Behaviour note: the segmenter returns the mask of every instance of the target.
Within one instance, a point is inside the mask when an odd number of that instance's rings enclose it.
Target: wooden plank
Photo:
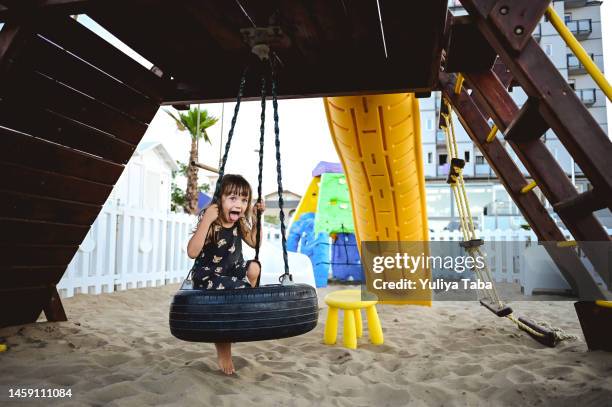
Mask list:
[[[43,108],[15,103],[9,104],[0,101],[0,125],[43,139],[47,140],[78,150],[101,157],[119,164],[127,164],[137,145],[128,143],[118,138]],[[32,120],[33,116],[37,120]]]
[[[41,313],[43,308],[50,296],[50,294],[47,287],[35,287],[31,288],[4,290],[0,293],[0,327],[32,323],[36,321]]]
[[[233,69],[231,55],[221,52],[217,43],[208,38],[206,31],[202,30],[194,16],[184,10],[180,3],[169,7],[167,2],[156,0],[140,1],[123,2],[120,17],[114,8],[101,6],[92,9],[89,14],[92,18],[130,47],[163,71],[166,78],[174,77],[176,81],[202,76],[202,68],[206,67],[207,75],[214,75],[215,70]],[[133,25],[135,20],[139,21],[139,29],[135,30]],[[236,4],[232,2],[231,7],[238,8]],[[142,14],[143,7],[148,11]],[[161,31],[158,27],[165,27]]]
[[[512,49],[517,52],[522,50],[531,37],[531,35],[543,16],[546,9],[550,3],[550,0],[513,0],[510,2],[506,0],[498,0],[488,16],[490,21],[502,33],[505,40]]]
[[[106,200],[112,191],[112,185],[98,183],[70,176],[44,171],[36,170],[31,168],[0,162],[0,189],[11,191],[27,193],[34,193],[41,196],[98,205]]]
[[[538,106],[539,104],[537,100],[529,98],[521,108],[518,113],[506,129],[504,136],[506,140],[512,140],[518,142],[538,139],[544,135],[549,128],[547,123],[543,119],[539,112]]]
[[[93,224],[101,209],[101,205],[93,205],[42,197],[37,195],[17,193],[8,191],[0,190],[0,213],[2,217],[7,218],[44,221],[77,225],[89,226]]]
[[[64,309],[59,295],[55,286],[49,287],[48,288],[50,295],[48,300],[43,306],[43,311],[48,321],[52,322],[63,321],[67,321],[66,313]]]
[[[585,215],[607,207],[612,208],[612,196],[605,196],[604,194],[600,194],[593,188],[570,199],[556,203],[554,206],[554,210],[558,213],[563,213],[568,216],[581,217]]]
[[[496,53],[482,35],[470,16],[458,16],[452,18],[450,27],[449,38],[449,43],[446,51],[445,66],[445,72],[472,72],[487,71],[491,69],[497,56]]]
[[[114,163],[52,143],[19,133],[9,129],[0,127],[0,162],[30,167],[35,169],[54,172],[110,185],[114,185],[124,169],[122,165]]]
[[[76,21],[68,17],[58,19],[49,19],[38,27],[38,32],[46,38],[99,69],[159,103],[164,89],[168,85],[153,73]]]
[[[64,224],[39,221],[29,221],[17,219],[0,218],[0,227],[3,232],[0,236],[0,244],[7,245],[80,245],[89,229],[89,226]]]
[[[521,194],[519,189],[527,183],[523,175],[499,140],[487,143],[486,140],[490,130],[488,122],[478,109],[472,97],[464,89],[458,96],[454,91],[454,79],[442,71],[439,75],[439,80],[444,96],[451,102],[452,106],[468,135],[483,154],[496,174],[540,241],[562,241],[566,239],[535,194]],[[580,294],[581,298],[593,298],[602,299],[605,295],[590,275],[574,251],[560,250],[550,244],[544,246],[558,266],[564,277],[576,293]]]
[[[7,80],[11,80],[11,86],[2,90],[2,97],[9,103],[33,104],[47,109],[115,136],[131,144],[138,144],[147,129],[147,125],[95,100],[45,76],[35,72],[12,70]],[[36,89],[35,93],[24,92],[23,88]]]
[[[385,36],[388,55],[385,62],[392,65],[395,72],[399,77],[408,70],[415,76],[418,70],[423,81],[422,86],[431,89],[437,81],[440,67],[441,53],[443,46],[443,38],[447,12],[448,0],[435,0],[419,3],[403,1],[387,0],[380,0],[379,5]],[[417,67],[412,58],[406,56],[407,52],[413,55],[422,55],[425,63],[421,67]],[[406,23],[406,19],[410,19],[410,23]]]
[[[70,262],[78,250],[78,245],[37,245],[33,244],[16,246],[12,244],[10,245],[0,243],[0,254],[3,264],[18,268],[21,267],[66,267]]]
[[[51,284],[57,284],[61,279],[67,269],[67,265],[57,266],[42,266],[20,267],[8,267],[4,265],[0,267],[0,278],[2,282],[2,288],[7,289],[20,287],[45,286]]]
[[[149,123],[157,112],[159,104],[141,93],[136,91],[117,80],[39,36],[35,36],[31,38],[21,56],[17,61],[18,69],[33,70],[59,81],[144,123]]]

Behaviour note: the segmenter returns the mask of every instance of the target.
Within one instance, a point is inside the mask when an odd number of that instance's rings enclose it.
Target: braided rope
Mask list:
[[[264,144],[265,122],[266,94],[266,81],[265,76],[262,75],[261,82],[261,112],[260,116],[261,120],[260,127],[259,155],[258,174],[258,186],[257,193],[258,191],[257,203],[261,202],[262,198],[262,189]],[[256,229],[255,261],[259,259],[259,254],[261,238],[261,211],[257,211],[257,216],[255,225]]]
[[[227,141],[225,146],[225,150],[219,170],[219,177],[216,185],[215,190],[213,197],[214,201],[220,202],[221,186],[230,147],[241,102],[244,92],[248,67],[246,67],[243,71],[240,82],[238,96],[237,94],[236,104],[233,115]]]
[[[280,278],[281,282],[286,280],[292,281],[292,277],[289,271],[288,260],[286,237],[285,216],[283,208],[284,204],[283,199],[283,193],[281,169],[280,138],[278,110],[277,91],[278,82],[274,68],[274,66],[271,62],[272,80],[272,94],[274,117],[274,125],[275,137],[277,177],[279,209],[279,214],[281,229],[282,244],[284,265],[284,273]]]

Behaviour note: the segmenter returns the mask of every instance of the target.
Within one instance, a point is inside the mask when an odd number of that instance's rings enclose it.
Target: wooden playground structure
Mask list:
[[[261,1],[193,0],[0,0],[0,105],[0,227],[3,232],[0,241],[0,326],[32,323],[43,311],[49,321],[67,320],[56,286],[159,108],[162,104],[181,108],[192,103],[228,101],[235,99],[237,81],[244,67],[256,59],[251,47],[265,41],[278,68],[279,98],[358,95],[413,92],[420,98],[439,90],[541,241],[560,242],[546,248],[575,292],[593,301],[576,307],[584,330],[590,330],[590,314],[603,315],[611,327],[612,271],[608,254],[583,242],[610,242],[611,238],[592,212],[612,206],[612,143],[530,34],[545,14],[580,59],[580,51],[547,0],[461,0],[468,14],[456,18],[447,9],[447,0],[416,1],[270,0]],[[553,130],[593,186],[589,191],[579,194],[540,137],[549,129]],[[155,65],[149,71],[77,22],[70,16],[85,13]],[[577,242],[567,241],[532,189],[537,185]],[[575,252],[576,244],[583,250],[608,288],[597,285]],[[587,69],[610,100],[612,90],[604,77],[584,60]],[[530,97],[520,110],[507,90],[519,85]],[[535,181],[529,183],[503,145],[505,139]],[[243,100],[259,99],[258,81],[247,82]]]

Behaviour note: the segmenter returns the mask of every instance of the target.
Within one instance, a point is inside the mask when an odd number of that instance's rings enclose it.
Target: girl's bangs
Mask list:
[[[249,189],[250,189],[248,184],[244,185],[243,183],[230,183],[229,185],[225,186],[223,194],[225,195],[229,195],[234,194],[239,196],[248,197],[249,197],[250,193]]]

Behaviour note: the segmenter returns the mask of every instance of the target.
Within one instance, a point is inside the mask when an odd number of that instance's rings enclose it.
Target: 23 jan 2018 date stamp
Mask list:
[[[72,390],[69,388],[8,388],[8,394],[9,398],[72,398]]]

